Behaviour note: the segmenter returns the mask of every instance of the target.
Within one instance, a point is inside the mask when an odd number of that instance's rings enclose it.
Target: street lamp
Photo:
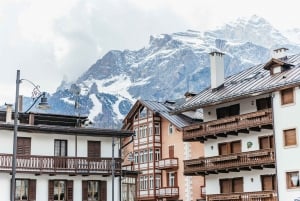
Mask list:
[[[13,143],[13,149],[12,168],[12,172],[11,191],[11,201],[15,201],[15,188],[16,164],[17,141],[18,122],[19,111],[19,88],[20,84],[22,81],[26,81],[33,85],[34,87],[32,94],[32,97],[34,100],[33,104],[27,109],[25,113],[29,111],[41,97],[41,103],[39,103],[39,108],[42,109],[48,109],[49,107],[46,96],[45,92],[42,93],[39,89],[39,86],[34,84],[34,83],[26,79],[20,79],[20,70],[17,70],[16,83],[16,89],[15,104],[14,123]]]

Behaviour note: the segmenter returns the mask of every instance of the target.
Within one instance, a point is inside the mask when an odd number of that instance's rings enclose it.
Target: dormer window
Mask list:
[[[269,70],[271,75],[277,74],[285,71],[290,69],[293,65],[285,62],[284,60],[280,59],[278,59],[272,58],[268,63],[267,62],[263,68],[266,70]]]

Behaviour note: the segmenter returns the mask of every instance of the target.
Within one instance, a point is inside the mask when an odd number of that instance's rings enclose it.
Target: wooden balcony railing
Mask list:
[[[178,197],[179,195],[179,187],[162,187],[156,191],[156,195],[159,197]]]
[[[225,201],[223,200],[232,201],[278,201],[277,195],[276,191],[260,191],[258,192],[247,192],[239,193],[221,194],[215,194],[207,195],[206,201]]]
[[[189,160],[184,160],[184,175],[192,175],[199,174],[204,175],[211,174],[224,173],[233,171],[234,172],[242,170],[261,169],[266,167],[271,168],[275,168],[275,157],[273,149],[265,149],[261,150],[225,155],[209,157],[202,158]]]
[[[183,141],[192,141],[199,140],[203,142],[206,138],[212,137],[215,138],[219,136],[227,136],[227,134],[241,132],[249,132],[248,129],[260,129],[260,127],[267,128],[272,128],[272,109],[266,109],[246,114],[238,115],[226,118],[222,118],[222,119],[194,124],[184,128],[183,135]]]
[[[167,159],[163,159],[159,161],[158,162],[157,168],[160,169],[174,169],[178,168],[178,158],[165,158]]]
[[[79,174],[86,175],[93,174],[97,174],[110,175],[112,168],[112,158],[101,158],[79,157],[61,157],[47,156],[25,155],[17,155],[16,166],[16,171],[21,172],[37,174],[72,174],[74,175]],[[10,172],[12,168],[12,154],[0,154],[0,170]],[[115,158],[115,173],[119,175],[121,168],[121,158]]]

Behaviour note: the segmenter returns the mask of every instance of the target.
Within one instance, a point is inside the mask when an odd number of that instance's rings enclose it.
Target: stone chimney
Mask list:
[[[12,104],[6,104],[5,102],[6,108],[6,123],[12,123]]]
[[[272,57],[276,59],[283,58],[287,56],[287,51],[288,49],[283,47],[281,48],[280,48],[273,50],[273,54]]]
[[[219,87],[223,84],[224,84],[224,53],[223,53],[216,51],[212,51],[210,54],[211,75],[211,88],[214,89],[218,88]]]

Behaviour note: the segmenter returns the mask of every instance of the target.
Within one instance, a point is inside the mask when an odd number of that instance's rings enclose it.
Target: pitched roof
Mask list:
[[[286,87],[296,86],[300,84],[300,54],[286,57],[281,61],[277,59],[272,59],[268,62],[264,64],[257,65],[247,69],[241,72],[226,78],[223,87],[218,88],[217,90],[213,90],[209,87],[202,91],[198,94],[180,106],[174,109],[173,113],[178,114],[182,112],[196,109],[211,105],[227,102],[243,98],[261,94],[269,93],[276,90]],[[265,70],[274,62],[279,63],[290,66],[292,67],[290,69],[277,74],[271,75],[269,70]]]
[[[161,102],[145,100],[137,100],[135,104],[134,104],[129,112],[125,118],[123,122],[123,129],[127,128],[131,125],[131,121],[136,113],[140,107],[142,105],[146,107],[155,113],[157,113],[162,117],[166,119],[179,129],[181,129],[186,126],[190,125],[191,122],[193,122],[193,119],[187,116],[182,114],[172,115],[170,113],[174,105],[177,105],[178,101],[172,102],[174,101],[167,101],[163,103]],[[179,102],[181,101],[180,99]]]

